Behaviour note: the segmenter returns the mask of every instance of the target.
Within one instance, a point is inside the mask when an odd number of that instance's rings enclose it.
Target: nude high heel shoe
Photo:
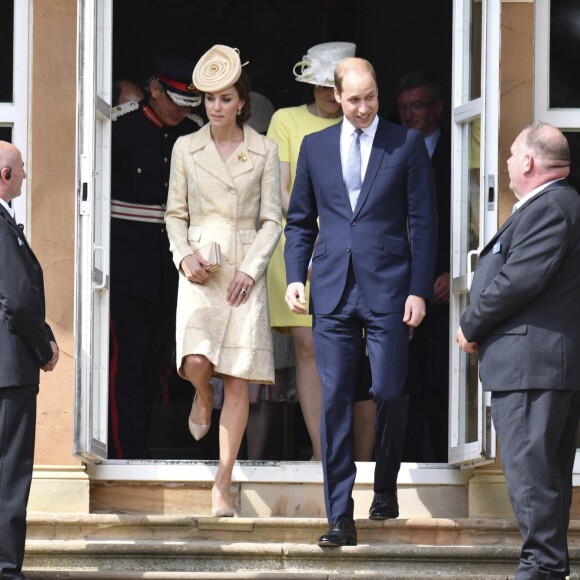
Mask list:
[[[210,428],[211,424],[211,413],[210,411],[209,419],[207,424],[203,423],[197,423],[191,420],[191,412],[188,418],[188,424],[190,432],[195,440],[199,441],[207,434]],[[198,394],[196,390],[192,406],[192,411],[195,406],[198,399]]]
[[[224,497],[219,489],[214,485],[212,488],[212,517],[233,517],[235,514],[232,504],[232,499],[228,488],[227,497]]]

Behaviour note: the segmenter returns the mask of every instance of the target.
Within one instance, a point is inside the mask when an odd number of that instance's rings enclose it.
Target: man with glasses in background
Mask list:
[[[450,211],[451,189],[451,144],[449,134],[439,126],[443,105],[439,80],[434,74],[420,71],[406,75],[399,82],[397,89],[397,106],[402,126],[420,131],[423,137],[434,169],[438,223],[438,240],[435,275],[433,286],[433,298],[427,305],[427,314],[421,325],[414,329],[413,339],[409,342],[409,353],[407,385],[410,401],[403,461],[413,462],[447,462],[448,444],[448,388],[450,265]]]

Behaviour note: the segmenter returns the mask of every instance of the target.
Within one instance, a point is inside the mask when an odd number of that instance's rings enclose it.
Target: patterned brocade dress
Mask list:
[[[205,355],[213,365],[215,373],[242,378],[252,382],[270,384],[274,382],[274,367],[265,271],[282,231],[279,164],[276,144],[247,126],[244,127],[244,140],[224,163],[211,137],[210,128],[207,124],[199,132],[179,138],[173,149],[169,192],[165,219],[174,262],[178,270],[183,258],[210,242],[220,243],[223,266],[213,273],[205,284],[190,283],[180,271],[176,331],[176,359],[180,368],[184,356],[191,354]],[[228,287],[238,269],[256,281],[247,302],[238,307],[230,306],[226,299]]]

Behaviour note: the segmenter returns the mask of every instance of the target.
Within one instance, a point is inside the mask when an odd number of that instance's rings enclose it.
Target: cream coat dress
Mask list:
[[[277,145],[248,126],[243,126],[244,140],[224,163],[211,137],[209,123],[197,132],[179,138],[173,148],[168,198],[165,218],[173,259],[178,269],[183,259],[211,241],[220,243],[222,258],[222,267],[213,272],[205,284],[196,284],[188,281],[180,270],[176,330],[176,359],[181,367],[184,355],[203,354],[214,366],[214,373],[229,375],[258,383],[273,383],[275,377],[265,271],[282,231],[280,181]],[[238,269],[255,280],[247,302],[238,307],[230,306],[226,300],[227,289]]]

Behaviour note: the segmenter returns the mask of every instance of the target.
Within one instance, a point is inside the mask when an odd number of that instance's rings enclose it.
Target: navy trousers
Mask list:
[[[356,282],[354,272],[351,266],[344,293],[335,311],[329,315],[313,315],[313,332],[316,360],[322,386],[321,440],[326,510],[329,523],[335,523],[342,515],[352,519],[354,510],[352,494],[356,473],[354,458],[353,410],[355,398],[357,371],[361,345],[361,332],[365,330],[372,377],[371,395],[377,404],[376,425],[374,491],[395,491],[400,466],[405,434],[408,405],[408,397],[405,391],[409,329],[402,321],[403,312],[377,314],[370,310]]]
[[[21,570],[24,556],[26,533],[26,515],[32,477],[35,441],[37,385],[0,388],[0,579],[25,579]]]

